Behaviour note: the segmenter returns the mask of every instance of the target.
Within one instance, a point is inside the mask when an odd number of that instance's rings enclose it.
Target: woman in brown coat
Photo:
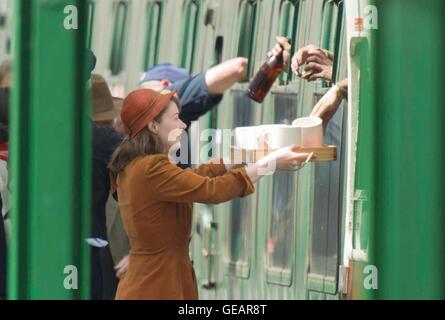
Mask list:
[[[206,164],[194,169],[183,170],[169,160],[169,150],[179,145],[179,137],[186,127],[179,117],[179,102],[174,93],[159,93],[149,89],[139,89],[129,94],[124,101],[121,118],[128,132],[127,136],[115,152],[110,165],[111,175],[117,191],[123,223],[130,240],[131,246],[128,270],[118,287],[116,299],[198,299],[198,294],[195,275],[189,257],[189,240],[191,229],[193,202],[215,204],[251,194],[254,190],[253,184],[260,179],[262,171],[274,164],[277,169],[295,169],[308,154],[296,153],[292,147],[280,149],[247,168],[220,164]]]

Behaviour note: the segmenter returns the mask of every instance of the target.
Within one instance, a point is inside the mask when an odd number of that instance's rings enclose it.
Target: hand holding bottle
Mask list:
[[[285,37],[281,36],[277,36],[276,38],[277,42],[275,46],[272,50],[268,52],[268,58],[272,57],[273,56],[277,56],[281,54],[283,55],[283,61],[284,69],[287,69],[289,65],[291,53],[291,45],[289,39]]]
[[[264,62],[260,69],[255,76],[251,82],[247,92],[248,97],[257,102],[262,103],[265,97],[269,91],[275,81],[280,74],[286,67],[285,62],[285,56],[287,56],[287,64],[289,61],[290,54],[289,52],[290,48],[290,44],[287,38],[279,37],[277,45],[280,49],[276,47],[272,50],[270,56],[266,62]]]

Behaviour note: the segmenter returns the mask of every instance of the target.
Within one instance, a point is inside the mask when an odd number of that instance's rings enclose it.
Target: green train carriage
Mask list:
[[[444,298],[443,221],[443,170],[439,160],[443,158],[443,132],[439,120],[443,114],[443,81],[438,70],[443,64],[438,51],[428,51],[428,59],[419,59],[424,43],[444,49],[442,37],[444,5],[441,1],[419,1],[311,0],[164,0],[100,0],[83,2],[66,0],[51,6],[43,2],[17,1],[16,20],[31,21],[16,27],[15,59],[22,62],[15,72],[14,110],[11,121],[16,125],[11,143],[17,160],[12,165],[19,179],[12,187],[16,217],[12,250],[10,291],[13,298],[87,298],[87,271],[81,269],[81,293],[69,292],[60,287],[63,264],[87,265],[87,246],[80,244],[87,225],[88,173],[88,134],[86,110],[57,137],[51,135],[52,119],[41,112],[48,89],[40,83],[54,79],[62,71],[79,75],[73,80],[63,79],[59,85],[67,97],[56,105],[56,99],[49,101],[48,113],[64,119],[78,112],[73,94],[81,89],[79,70],[63,63],[70,59],[82,65],[82,56],[50,45],[45,48],[52,60],[40,54],[42,48],[26,45],[30,40],[43,46],[50,37],[62,46],[80,50],[86,41],[99,58],[95,72],[105,75],[115,95],[124,95],[135,88],[143,71],[156,63],[171,62],[187,68],[194,73],[200,72],[223,60],[238,56],[249,57],[249,78],[253,76],[265,58],[265,53],[275,44],[275,35],[285,35],[292,40],[292,52],[308,44],[315,44],[335,53],[334,71],[336,80],[348,78],[350,83],[348,104],[343,104],[328,127],[324,142],[338,146],[338,161],[330,163],[309,165],[297,173],[279,173],[260,182],[254,195],[216,206],[195,204],[191,250],[202,299],[309,299]],[[321,81],[310,83],[300,80],[290,73],[283,73],[261,106],[243,96],[249,82],[237,84],[225,94],[222,103],[190,128],[192,140],[197,142],[200,128],[224,128],[271,123],[288,123],[295,118],[307,115],[331,84]],[[78,36],[61,31],[52,31],[59,22],[57,12],[67,4],[78,4],[80,18],[88,28],[80,31]],[[66,187],[56,191],[63,197],[54,203],[43,201],[45,193],[53,192],[51,173],[45,161],[70,173]],[[40,147],[56,138],[68,156],[57,159],[40,153]],[[60,224],[68,237],[61,245],[67,254],[48,244],[61,236]],[[378,25],[357,26],[358,19],[371,19]],[[73,162],[70,155],[81,154],[83,166]],[[30,219],[32,229],[18,225],[24,219]],[[73,189],[80,195],[80,204],[71,196]],[[55,212],[60,213],[56,223],[48,217]],[[23,146],[31,142],[33,147],[29,153]],[[39,65],[51,66],[39,73]],[[36,240],[49,245],[35,247]],[[37,163],[28,169],[25,163]],[[40,228],[43,232],[34,232],[32,228]]]

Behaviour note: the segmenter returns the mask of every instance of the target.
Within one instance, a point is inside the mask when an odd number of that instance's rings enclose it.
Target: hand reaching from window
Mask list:
[[[320,48],[314,45],[308,45],[298,50],[294,55],[292,59],[292,70],[297,76],[309,81],[312,81],[318,79],[322,79],[332,81],[332,77],[333,61],[334,55],[330,52],[326,50]],[[304,70],[302,73],[299,69],[304,66]]]

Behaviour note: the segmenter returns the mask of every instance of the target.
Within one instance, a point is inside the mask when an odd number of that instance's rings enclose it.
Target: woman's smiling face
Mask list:
[[[150,130],[154,132],[159,136],[161,140],[165,150],[167,151],[173,147],[180,147],[180,139],[181,135],[186,128],[185,122],[184,124],[179,117],[179,111],[178,107],[174,101],[170,101],[170,102],[166,109],[163,113],[159,122],[153,121],[148,125]]]

